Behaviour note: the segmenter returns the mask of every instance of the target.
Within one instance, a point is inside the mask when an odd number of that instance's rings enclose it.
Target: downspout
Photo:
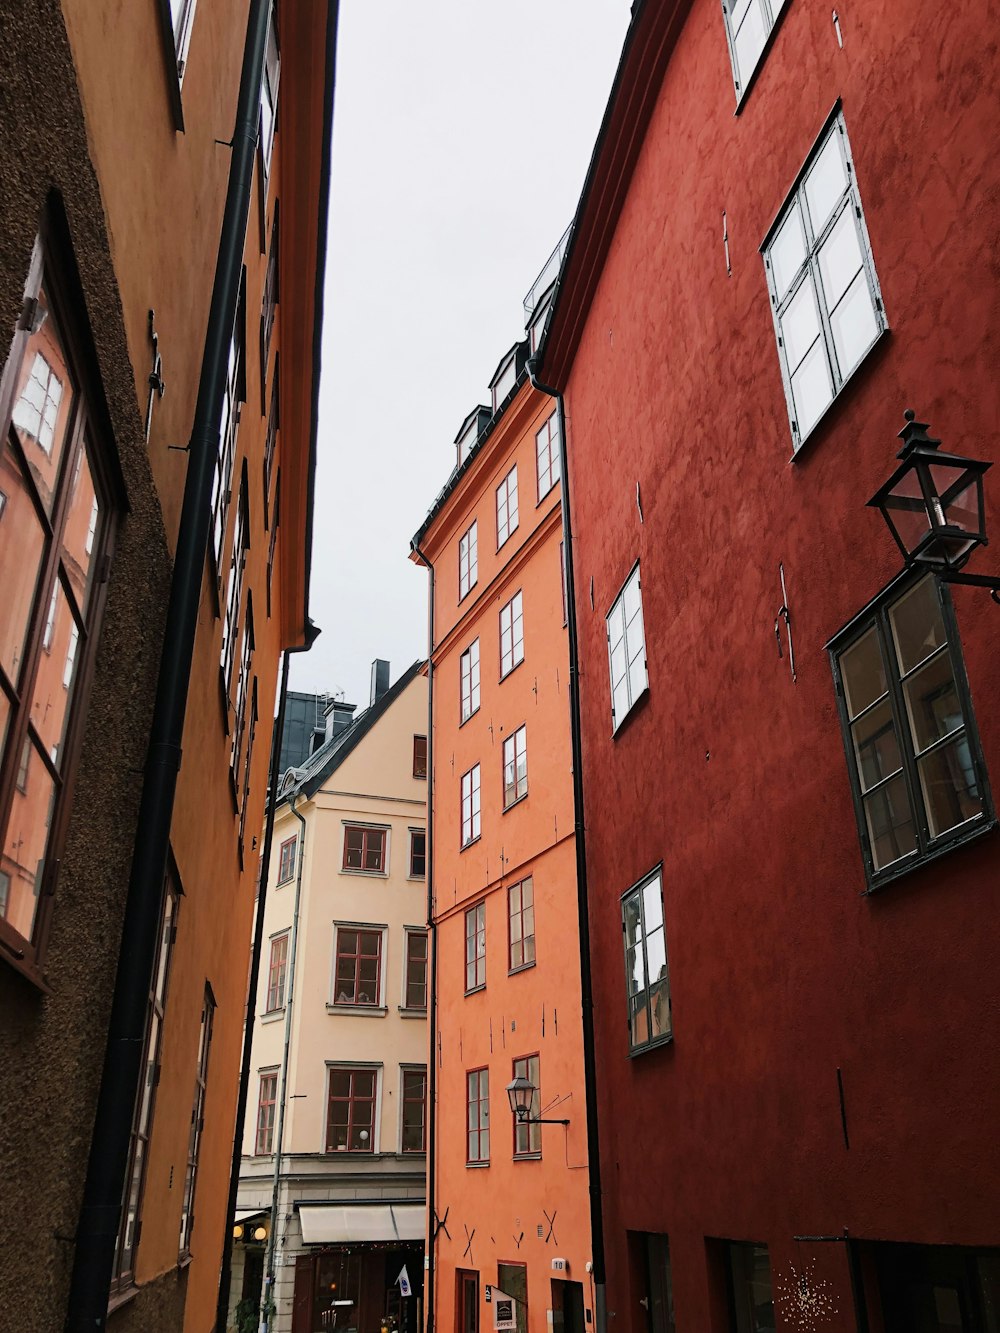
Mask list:
[[[562,525],[565,561],[567,623],[569,656],[569,687],[572,763],[573,769],[576,872],[577,877],[585,1097],[588,1130],[587,1145],[596,1333],[607,1333],[607,1311],[605,1257],[594,1039],[594,1005],[590,966],[590,935],[586,854],[579,668],[579,649],[573,564],[573,542],[569,487],[567,437],[563,395],[535,378],[536,360],[533,356],[526,362],[533,387],[556,400],[559,423],[560,447]]]
[[[213,471],[219,451],[222,407],[229,347],[236,314],[258,130],[258,111],[271,0],[251,0],[231,150],[231,162],[196,407],[153,712],[104,1061],[77,1234],[67,1306],[66,1333],[89,1333],[106,1328],[108,1302],[145,1036],[149,990],[161,917],[165,875],[210,524]]]
[[[276,1132],[270,1229],[266,1254],[265,1273],[261,1302],[260,1333],[266,1333],[271,1326],[269,1307],[272,1300],[275,1282],[275,1257],[278,1227],[278,1209],[281,1175],[281,1164],[287,1092],[288,1065],[291,1039],[297,946],[302,883],[306,845],[306,819],[295,809],[296,791],[289,798],[290,811],[300,825],[296,885],[288,963],[288,985],[286,1001],[283,1048],[280,1077],[281,1081]]]
[[[429,933],[431,968],[429,983],[428,1009],[430,1046],[428,1074],[428,1146],[426,1185],[428,1226],[428,1259],[425,1289],[425,1333],[433,1333],[435,1322],[434,1300],[435,1288],[437,1230],[435,1212],[436,1151],[437,1033],[437,983],[438,955],[434,914],[433,848],[434,770],[434,716],[433,712],[435,580],[434,567],[414,541],[412,548],[415,555],[429,570],[428,653],[428,792],[426,823],[427,845],[427,922]]]

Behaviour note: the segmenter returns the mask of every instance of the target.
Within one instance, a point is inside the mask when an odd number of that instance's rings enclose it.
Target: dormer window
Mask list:
[[[490,408],[478,404],[463,422],[455,439],[458,466],[462,465],[470,455],[492,414]]]
[[[551,296],[543,302],[534,315],[528,331],[530,340],[531,350],[533,354],[538,350],[551,304]]]
[[[491,384],[492,406],[494,415],[513,389],[517,380],[516,357],[516,349],[512,349],[499,368]]]

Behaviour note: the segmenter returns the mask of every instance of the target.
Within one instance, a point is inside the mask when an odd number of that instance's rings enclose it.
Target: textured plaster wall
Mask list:
[[[669,1232],[679,1328],[720,1328],[705,1237],[767,1241],[776,1285],[815,1254],[838,1302],[832,1329],[854,1328],[842,1249],[793,1245],[801,1233],[996,1245],[1000,1159],[996,1146],[1000,1004],[992,923],[997,905],[997,833],[867,898],[825,641],[898,571],[898,555],[878,516],[862,506],[891,469],[904,407],[913,406],[956,451],[997,459],[1000,414],[995,89],[1000,10],[982,0],[944,10],[923,0],[901,16],[887,0],[840,8],[842,50],[827,7],[791,0],[756,83],[738,117],[719,5],[697,0],[678,39],[566,390],[581,660],[588,855],[602,1150],[613,1327],[640,1327],[639,1280],[630,1283],[625,1229]],[[759,246],[837,97],[841,99],[891,332],[863,363],[795,463]],[[628,1059],[619,895],[661,858],[675,1034],[673,1046]],[[604,617],[635,559],[641,559],[650,695],[612,740]],[[955,601],[976,716],[995,787],[1000,769],[996,668],[1000,623],[986,593],[956,589]],[[774,643],[784,561],[799,682]],[[836,1069],[842,1068],[851,1148],[842,1139]],[[726,276],[721,212],[727,210],[732,276]],[[989,520],[998,523],[997,486],[987,480]],[[992,546],[975,567],[996,570]]]

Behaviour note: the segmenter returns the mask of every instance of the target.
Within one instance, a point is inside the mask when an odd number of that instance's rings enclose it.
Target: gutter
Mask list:
[[[271,0],[251,0],[232,142],[232,155],[189,456],[148,750],[136,826],[137,832],[125,908],[117,972],[67,1302],[66,1333],[90,1333],[107,1328],[108,1305],[146,1029],[150,978],[153,973],[184,727],[211,520],[212,479],[220,445],[221,415],[229,346],[236,315],[258,130],[258,113]]]
[[[437,1227],[435,1210],[436,1158],[437,1052],[437,979],[438,957],[434,908],[433,847],[434,771],[434,717],[433,713],[435,578],[434,567],[419,547],[417,537],[410,545],[414,554],[429,571],[428,651],[428,793],[426,823],[427,922],[429,934],[430,966],[428,1010],[430,1046],[428,1066],[428,1087],[427,1091],[428,1121],[426,1200],[429,1231],[426,1251],[428,1260],[426,1287],[424,1295],[425,1333],[434,1333],[435,1319],[434,1295],[435,1289]]]
[[[596,1060],[594,1046],[594,1002],[590,968],[590,926],[589,922],[579,672],[579,649],[573,559],[573,540],[569,488],[566,422],[563,395],[536,378],[537,360],[531,357],[527,364],[533,387],[556,400],[560,431],[561,498],[566,580],[566,595],[569,660],[569,689],[572,763],[574,779],[574,817],[579,936],[585,1099],[587,1118],[587,1149],[596,1333],[607,1333],[606,1273],[596,1087]]]

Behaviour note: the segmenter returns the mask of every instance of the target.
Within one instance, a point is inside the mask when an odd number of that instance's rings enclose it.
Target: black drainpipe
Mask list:
[[[427,1277],[424,1294],[425,1316],[425,1333],[433,1333],[435,1322],[434,1300],[437,1228],[434,1209],[435,1201],[436,1153],[437,1021],[436,1010],[438,953],[437,948],[433,888],[434,718],[433,714],[435,575],[434,568],[415,541],[411,544],[414,554],[429,570],[428,660],[428,791],[426,822],[427,919],[431,960],[428,997],[430,1046],[428,1076],[428,1147],[426,1185],[429,1238]]]
[[[231,151],[231,163],[195,413],[150,735],[105,1056],[77,1234],[65,1327],[68,1333],[93,1333],[107,1327],[107,1309],[146,1027],[149,990],[161,913],[171,826],[211,518],[212,479],[220,442],[221,415],[229,348],[236,315],[257,138],[259,103],[271,0],[251,0]]]
[[[593,995],[590,967],[590,938],[585,830],[579,674],[579,656],[572,546],[573,541],[569,489],[566,424],[563,397],[558,391],[540,382],[535,375],[535,357],[526,362],[533,387],[556,400],[560,431],[561,503],[565,565],[569,668],[569,689],[574,798],[575,846],[578,899],[585,1096],[588,1130],[588,1166],[596,1333],[606,1333],[607,1322],[605,1259],[594,1040]]]

